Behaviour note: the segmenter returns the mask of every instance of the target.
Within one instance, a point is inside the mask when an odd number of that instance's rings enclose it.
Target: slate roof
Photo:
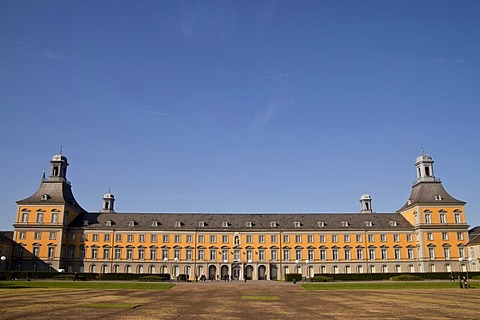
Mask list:
[[[470,239],[467,245],[480,245],[480,226],[476,226],[478,227],[475,227],[470,230],[469,231],[469,239]]]
[[[68,204],[81,210],[81,211],[85,211],[76,201],[72,192],[70,183],[64,180],[60,181],[51,181],[43,179],[40,186],[36,192],[29,197],[22,200],[17,201],[18,205],[45,204],[51,205],[54,204],[62,205],[64,204]]]
[[[127,229],[158,230],[208,230],[212,231],[243,230],[320,230],[338,230],[342,229],[349,230],[365,230],[367,220],[373,224],[366,229],[371,230],[413,230],[413,226],[400,214],[383,213],[377,214],[347,213],[343,214],[335,213],[284,213],[280,214],[272,213],[246,214],[224,213],[226,214],[213,213],[109,213],[86,213],[77,217],[69,227],[83,227],[85,219],[89,221],[88,229]],[[391,226],[391,221],[396,221],[396,226]],[[271,227],[271,222],[276,222],[276,227]],[[130,221],[134,221],[134,226],[129,226]],[[154,221],[158,221],[158,226],[153,225]],[[107,221],[111,221],[111,226],[107,226]],[[228,223],[228,227],[224,227],[224,222]],[[341,222],[348,222],[347,227]],[[251,223],[251,227],[247,227],[247,223]],[[204,221],[204,227],[199,226]],[[177,226],[178,221],[182,226]],[[294,225],[299,222],[299,226]],[[319,225],[323,222],[324,226]]]
[[[11,231],[0,231],[0,243],[1,243],[9,245],[15,245],[15,243],[13,240],[13,232]]]
[[[403,211],[403,210],[416,205],[439,205],[443,204],[448,205],[465,205],[466,203],[453,197],[445,190],[440,181],[433,181],[425,182],[420,182],[414,185],[412,188],[411,194],[408,201],[406,203],[399,211]],[[441,195],[442,200],[436,200],[436,196]]]

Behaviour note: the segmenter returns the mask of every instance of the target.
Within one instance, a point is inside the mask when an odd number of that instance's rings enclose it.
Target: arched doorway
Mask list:
[[[241,270],[241,266],[238,264],[234,264],[233,266],[232,275],[233,279],[237,280],[240,279]]]
[[[229,274],[229,269],[227,265],[223,265],[221,268],[221,279],[223,280],[227,278],[228,280]]]
[[[210,265],[208,269],[208,276],[210,280],[215,280],[217,272],[216,271],[216,266],[212,265]]]
[[[253,278],[253,273],[254,269],[253,266],[249,265],[247,267],[246,265],[245,276],[246,274],[246,279],[248,280],[252,280]]]
[[[266,267],[264,265],[260,265],[258,268],[258,280],[267,280],[266,273]]]

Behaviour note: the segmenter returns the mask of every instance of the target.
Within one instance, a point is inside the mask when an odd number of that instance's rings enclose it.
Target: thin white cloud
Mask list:
[[[42,56],[51,60],[58,61],[74,61],[75,59],[73,57],[55,52],[48,50],[41,52],[41,54]]]
[[[167,113],[159,112],[160,111],[149,110],[134,108],[123,107],[119,107],[119,109],[121,109],[131,111],[146,113],[159,115],[166,116],[167,116]]]
[[[264,127],[270,122],[277,112],[279,107],[278,103],[274,102],[268,105],[261,113],[257,114],[255,118],[253,119],[252,126],[255,129],[260,129]]]

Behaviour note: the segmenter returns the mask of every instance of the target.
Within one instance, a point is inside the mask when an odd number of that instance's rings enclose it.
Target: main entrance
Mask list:
[[[241,266],[238,264],[234,264],[233,267],[232,276],[233,276],[232,280],[239,280],[240,278],[241,270]]]
[[[277,268],[276,264],[270,264],[270,280],[277,280],[278,277],[277,272],[278,272],[278,268]]]

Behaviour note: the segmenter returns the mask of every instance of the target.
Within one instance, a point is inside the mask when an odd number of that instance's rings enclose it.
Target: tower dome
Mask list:
[[[109,192],[103,195],[103,202],[102,213],[113,213],[114,211],[114,205],[115,199],[113,194]]]
[[[370,195],[366,193],[365,193],[360,197],[361,211],[359,212],[364,213],[372,213],[372,204],[371,206],[372,199]]]

